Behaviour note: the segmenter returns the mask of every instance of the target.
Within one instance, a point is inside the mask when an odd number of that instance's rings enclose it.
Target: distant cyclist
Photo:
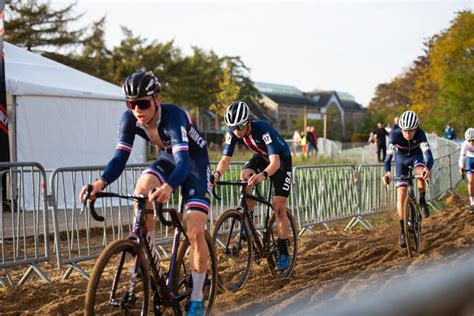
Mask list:
[[[279,257],[275,269],[280,270],[287,269],[291,260],[288,253],[289,220],[286,214],[286,203],[289,195],[292,178],[292,162],[291,153],[288,145],[278,132],[268,124],[262,121],[251,121],[250,116],[250,110],[247,104],[241,101],[234,101],[227,109],[224,116],[224,120],[228,128],[226,135],[223,155],[214,173],[215,182],[221,177],[229,167],[236,142],[243,144],[256,154],[245,164],[240,176],[242,180],[247,180],[250,186],[259,184],[270,177],[275,189],[272,204],[278,221],[279,249]],[[247,204],[253,216],[254,201],[247,199]],[[252,191],[249,186],[248,191]]]
[[[470,207],[469,212],[474,215],[474,128],[468,128],[465,133],[465,141],[462,143],[460,156],[459,161],[459,170],[461,174],[466,174],[468,182],[468,190],[470,201]]]
[[[209,255],[205,237],[205,225],[210,207],[210,169],[206,144],[200,133],[185,110],[175,104],[161,103],[161,86],[157,78],[150,72],[139,71],[126,78],[122,86],[126,99],[127,109],[122,116],[119,129],[119,139],[113,159],[109,162],[101,176],[93,183],[92,198],[118,178],[123,171],[132,149],[136,135],[150,142],[161,151],[159,159],[147,167],[138,180],[136,185],[134,194],[148,194],[151,189],[157,188],[149,197],[150,202],[147,208],[151,208],[151,202],[154,198],[159,203],[166,203],[174,190],[181,186],[182,190],[184,208],[187,216],[187,234],[190,240],[193,260],[191,301],[187,313],[189,315],[203,315],[203,287]],[[148,239],[153,249],[155,242],[155,222],[152,215],[146,215],[146,224]],[[81,200],[87,186],[82,189],[80,194]]]
[[[414,174],[422,175],[425,180],[431,176],[431,170],[434,162],[430,147],[425,132],[419,126],[419,120],[417,114],[412,111],[406,111],[399,117],[399,128],[392,131],[390,135],[389,148],[385,162],[385,168],[386,174],[384,178],[385,183],[389,183],[391,179],[391,162],[394,155],[397,181],[396,183],[397,191],[397,208],[401,230],[399,243],[400,247],[405,248],[406,244],[404,233],[404,226],[403,217],[407,192],[408,181],[404,179],[408,174],[408,166],[414,167]],[[430,212],[425,199],[425,182],[419,178],[418,185],[420,196],[419,204],[422,208],[424,217],[430,217]]]

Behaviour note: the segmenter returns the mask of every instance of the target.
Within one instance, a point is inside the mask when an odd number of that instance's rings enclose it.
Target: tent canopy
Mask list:
[[[5,71],[7,92],[13,95],[32,95],[65,96],[74,97],[119,100],[125,100],[120,87],[49,59],[36,54],[6,42],[4,44],[5,56]]]

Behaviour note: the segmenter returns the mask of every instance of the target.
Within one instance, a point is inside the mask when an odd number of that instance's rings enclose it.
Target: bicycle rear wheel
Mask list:
[[[178,251],[177,258],[174,264],[174,274],[172,277],[174,294],[178,296],[188,292],[190,298],[192,288],[192,271],[193,269],[191,248],[188,241],[184,240],[179,247]],[[205,231],[205,236],[209,251],[209,258],[207,266],[206,277],[203,288],[204,300],[204,315],[211,315],[211,313],[215,298],[217,286],[217,260],[212,239],[207,231]],[[181,311],[185,311],[189,302],[189,299],[185,299],[180,302]]]
[[[228,291],[232,292],[240,289],[247,280],[250,274],[253,257],[253,249],[252,236],[247,221],[243,219],[242,213],[235,209],[230,209],[221,214],[214,225],[212,233],[212,238],[214,242],[216,254],[219,263],[218,270],[218,282],[220,287]]]
[[[150,281],[147,268],[147,264],[142,255],[137,262],[137,255],[138,247],[135,241],[127,240],[124,239],[113,242],[101,253],[93,269],[88,285],[85,300],[84,311],[85,315],[104,314],[111,315],[136,314],[147,315],[148,311],[149,303]],[[136,261],[138,265],[136,276],[133,272]]]
[[[407,253],[410,258],[417,254],[421,253],[421,215],[418,211],[417,205],[413,199],[407,197],[407,201],[405,205],[404,224],[404,229],[406,244]]]
[[[267,259],[271,273],[275,276],[282,278],[286,278],[290,277],[294,269],[296,263],[297,253],[297,230],[293,215],[287,207],[286,213],[289,220],[289,229],[290,231],[288,237],[288,253],[290,257],[290,262],[288,268],[284,270],[276,271],[275,266],[278,260],[279,252],[278,241],[279,237],[277,228],[277,224],[276,215],[273,213],[269,221],[269,225],[264,237],[264,244],[267,250],[269,248],[269,254]]]

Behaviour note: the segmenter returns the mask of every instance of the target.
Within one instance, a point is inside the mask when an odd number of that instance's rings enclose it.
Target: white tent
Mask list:
[[[9,126],[13,161],[34,161],[40,163],[46,169],[77,166],[106,164],[111,158],[118,139],[117,131],[120,118],[126,107],[121,89],[117,86],[5,42],[5,70],[7,95],[11,96],[12,103],[9,107]],[[133,151],[128,163],[145,162],[145,143],[138,136],[135,141]]]

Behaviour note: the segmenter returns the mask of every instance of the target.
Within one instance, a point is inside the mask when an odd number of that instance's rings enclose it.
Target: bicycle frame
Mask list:
[[[249,209],[248,211],[247,198],[263,204],[267,205],[267,207],[264,222],[264,235],[269,228],[268,225],[270,217],[270,209],[273,210],[273,207],[270,201],[271,195],[272,183],[270,183],[269,194],[267,200],[261,196],[256,186],[255,188],[257,195],[250,194],[246,191],[247,185],[247,181],[218,181],[217,184],[224,185],[238,185],[241,187],[240,194],[240,205],[242,209],[243,217],[247,219],[250,228],[253,236],[253,242],[256,247],[255,255],[256,254],[255,260],[257,261],[267,256],[269,251],[264,244],[258,233],[254,223],[251,219]],[[238,243],[239,247],[242,239],[243,227],[244,226],[240,225],[240,229],[241,229]],[[229,249],[230,237],[233,234],[231,229],[228,239],[226,243],[226,249]],[[218,200],[219,198],[215,192],[215,190],[213,190],[214,195]]]
[[[173,280],[169,278],[175,275],[174,266],[181,237],[182,234],[189,243],[189,240],[179,219],[175,209],[163,209],[161,204],[153,203],[153,207],[154,219],[158,218],[163,225],[175,227],[172,248],[172,254],[168,271],[168,274],[163,273],[160,264],[160,260],[157,252],[153,252],[150,245],[151,241],[147,242],[147,233],[145,225],[145,213],[150,210],[145,208],[148,198],[145,196],[121,195],[113,193],[103,192],[95,194],[97,198],[106,197],[115,197],[132,200],[136,201],[137,205],[133,229],[126,239],[137,241],[137,255],[135,259],[128,291],[128,298],[130,302],[133,298],[136,285],[136,281],[140,259],[143,255],[151,270],[151,279],[152,293],[158,293],[162,295],[161,297],[163,306],[170,307],[177,306],[179,302],[190,295],[190,291],[185,292],[177,296],[173,292]],[[113,306],[115,304],[114,299],[117,288],[117,281],[120,277],[122,271],[126,253],[122,253],[119,264],[114,277],[109,300]],[[100,222],[105,219],[96,213],[94,206],[95,199],[89,205],[92,217]],[[163,215],[164,212],[170,213],[171,221],[166,220]],[[92,190],[88,188],[88,193]],[[88,194],[84,199],[87,200]]]

